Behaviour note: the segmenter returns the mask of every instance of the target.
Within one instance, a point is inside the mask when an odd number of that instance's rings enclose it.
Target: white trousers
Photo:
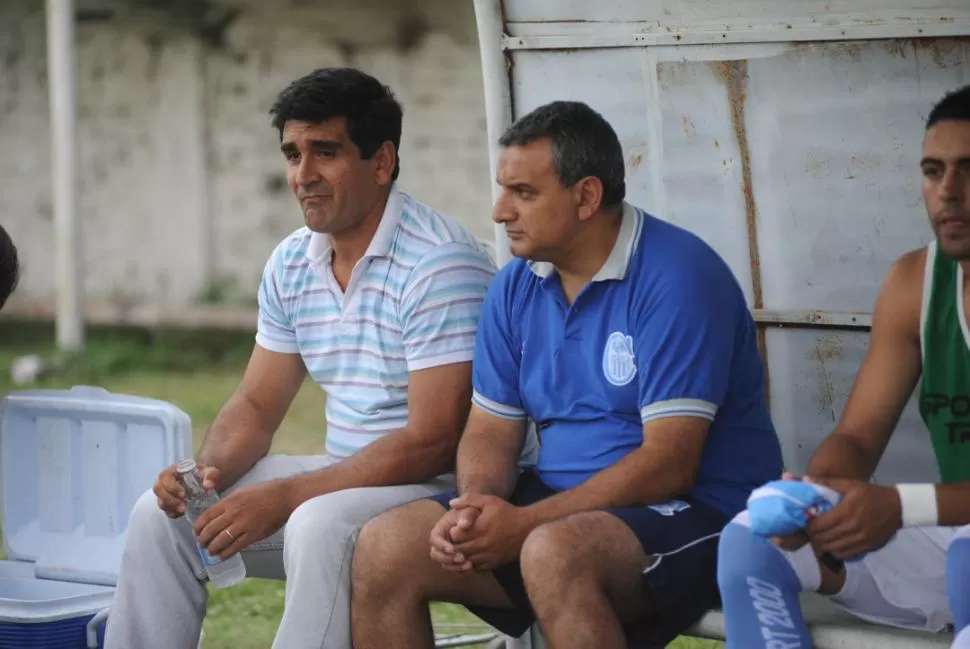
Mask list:
[[[445,475],[425,484],[351,489],[313,498],[296,509],[283,529],[242,552],[248,576],[286,580],[285,608],[273,649],[351,649],[350,606],[350,580],[353,548],[358,530],[372,518],[388,509],[454,488],[454,475]],[[155,495],[149,491],[138,500],[131,514],[118,584],[106,629],[106,649],[197,649],[206,607],[205,572],[186,518],[171,519],[158,508]],[[273,455],[263,459],[232,488],[269,481],[323,468],[330,462],[325,456],[293,456]]]

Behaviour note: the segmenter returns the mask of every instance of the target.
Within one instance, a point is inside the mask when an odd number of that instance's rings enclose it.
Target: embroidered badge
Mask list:
[[[603,356],[603,373],[608,382],[616,386],[621,387],[631,382],[635,376],[637,371],[633,347],[633,337],[617,331],[610,334],[607,340]]]

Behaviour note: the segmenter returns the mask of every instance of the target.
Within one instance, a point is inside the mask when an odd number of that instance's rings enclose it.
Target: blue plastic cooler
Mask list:
[[[191,420],[173,404],[157,400],[110,393],[100,388],[81,386],[66,390],[41,390],[12,393],[0,402],[0,480],[5,561],[0,561],[0,649],[90,649],[101,644],[87,641],[86,627],[96,614],[101,622],[111,601],[117,579],[130,511],[139,496],[151,487],[159,472],[179,459],[191,456]]]

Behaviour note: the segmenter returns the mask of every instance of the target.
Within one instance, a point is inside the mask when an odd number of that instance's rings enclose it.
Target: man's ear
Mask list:
[[[397,153],[396,148],[393,143],[389,141],[384,141],[374,154],[373,159],[376,164],[375,174],[378,185],[385,185],[390,184],[397,164]]]
[[[580,179],[574,186],[574,196],[576,203],[580,220],[586,220],[597,214],[601,207],[603,195],[603,185],[601,179],[591,176]]]

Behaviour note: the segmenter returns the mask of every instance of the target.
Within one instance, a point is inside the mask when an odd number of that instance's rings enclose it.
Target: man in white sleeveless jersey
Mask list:
[[[964,277],[970,269],[970,86],[945,96],[928,115],[922,156],[923,196],[936,241],[901,257],[889,271],[875,306],[869,352],[858,375],[840,422],[812,457],[805,479],[833,488],[842,498],[833,509],[811,520],[803,533],[771,542],[750,532],[750,511],[742,512],[723,532],[720,545],[719,579],[729,648],[798,649],[812,646],[798,603],[799,591],[819,591],[862,619],[899,627],[938,631],[953,623],[957,632],[954,648],[970,648],[970,333],[967,326],[970,292]],[[870,482],[900,414],[918,383],[921,415],[931,437],[941,476],[938,484],[877,485]]]

